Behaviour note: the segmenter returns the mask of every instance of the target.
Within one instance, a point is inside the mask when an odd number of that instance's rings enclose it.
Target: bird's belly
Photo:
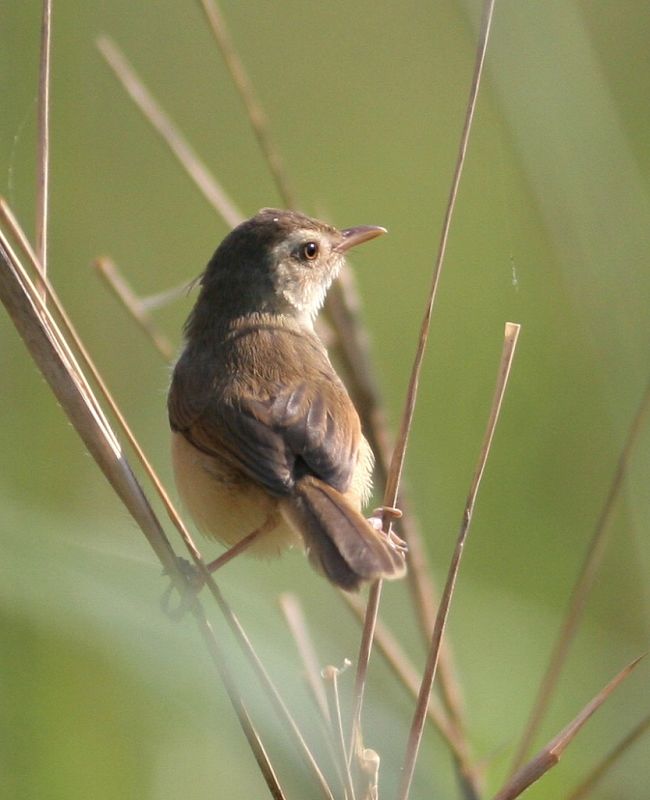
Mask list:
[[[183,503],[202,533],[218,540],[229,548],[253,531],[264,526],[268,527],[246,551],[263,557],[277,556],[283,549],[302,544],[301,538],[288,524],[279,511],[277,499],[233,469],[227,464],[197,450],[180,434],[172,433],[172,459],[176,485]]]

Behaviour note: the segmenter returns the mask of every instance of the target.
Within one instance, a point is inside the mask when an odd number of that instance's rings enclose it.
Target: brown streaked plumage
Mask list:
[[[185,327],[186,343],[173,375],[168,401],[174,468],[178,489],[193,518],[204,532],[231,547],[256,529],[260,531],[249,550],[261,555],[272,555],[303,541],[312,564],[336,585],[354,590],[365,580],[400,577],[405,570],[403,553],[359,513],[370,492],[373,456],[361,430],[358,415],[312,324],[330,285],[340,269],[346,249],[383,233],[382,228],[362,227],[340,230],[295,212],[265,209],[233,230],[219,246],[202,277],[200,295]]]

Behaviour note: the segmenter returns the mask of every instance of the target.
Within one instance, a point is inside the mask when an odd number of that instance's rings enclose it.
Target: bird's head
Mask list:
[[[327,291],[343,265],[346,251],[385,232],[385,228],[374,226],[360,226],[340,230],[325,223],[293,211],[265,208],[232,230],[221,243],[209,263],[201,280],[201,294],[197,303],[206,314],[211,309],[216,316],[231,318],[257,312],[292,316],[309,326],[323,304]]]

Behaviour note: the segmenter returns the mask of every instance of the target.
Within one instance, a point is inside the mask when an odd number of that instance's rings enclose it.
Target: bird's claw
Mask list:
[[[179,599],[178,604],[174,607],[171,602],[172,596],[177,587],[172,580],[169,585],[163,594],[160,601],[161,608],[165,614],[175,621],[180,620],[190,608],[204,583],[203,579],[195,566],[191,562],[179,556],[176,560],[178,570],[182,573],[185,579],[185,588],[179,592]],[[169,571],[165,570],[163,574],[169,575]]]
[[[394,520],[400,519],[403,515],[402,511],[397,508],[389,506],[383,506],[373,510],[372,515],[367,520],[376,531],[385,537],[390,547],[395,550],[402,553],[406,553],[408,549],[406,542],[396,535],[391,527],[387,533],[384,529],[384,517],[385,515]]]

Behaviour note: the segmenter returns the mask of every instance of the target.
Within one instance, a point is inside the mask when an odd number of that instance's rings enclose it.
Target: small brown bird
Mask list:
[[[360,419],[312,324],[330,286],[342,267],[346,250],[386,232],[382,227],[362,226],[340,230],[293,211],[265,209],[235,228],[218,247],[202,276],[200,295],[186,323],[184,349],[175,367],[168,399],[175,478],[181,497],[200,529],[230,547],[248,537],[251,552],[268,557],[302,541],[312,565],[336,585],[348,590],[357,589],[362,581],[403,576],[406,568],[403,549],[360,513],[370,493],[373,454],[361,432]]]

